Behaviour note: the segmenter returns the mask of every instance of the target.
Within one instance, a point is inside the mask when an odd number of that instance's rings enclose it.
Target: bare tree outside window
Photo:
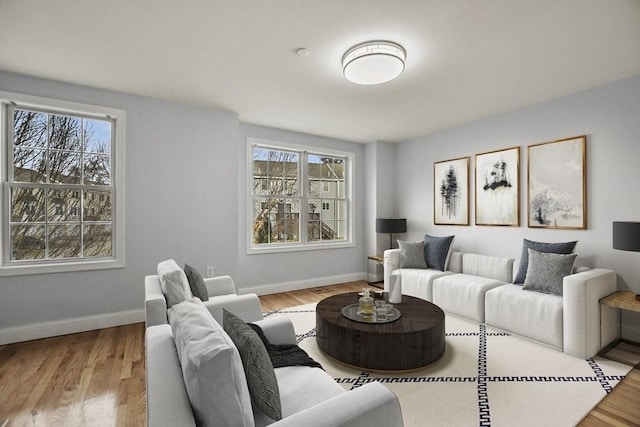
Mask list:
[[[16,107],[12,109],[12,172],[10,182],[10,261],[92,258],[112,257],[113,253],[112,229],[113,225],[112,200],[112,121],[105,119],[99,119],[26,109]]]
[[[348,217],[345,168],[346,158],[307,153],[307,152],[253,145],[252,152],[252,245],[261,245],[332,241],[347,241]]]

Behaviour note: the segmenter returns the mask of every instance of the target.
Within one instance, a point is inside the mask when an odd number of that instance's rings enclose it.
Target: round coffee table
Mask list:
[[[357,367],[378,370],[409,370],[423,367],[437,360],[443,355],[445,348],[445,313],[437,306],[425,300],[404,295],[401,303],[393,305],[401,312],[401,316],[397,321],[379,324],[357,322],[346,318],[340,310],[347,305],[357,303],[359,298],[358,292],[331,296],[319,302],[316,309],[316,340],[319,347],[323,352],[337,360]],[[385,292],[384,299],[389,298]]]

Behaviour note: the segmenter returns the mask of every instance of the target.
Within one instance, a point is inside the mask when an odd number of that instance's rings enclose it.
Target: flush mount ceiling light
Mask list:
[[[346,78],[350,81],[354,83],[366,85],[373,85],[387,82],[396,78],[402,73],[405,67],[406,52],[401,45],[388,41],[371,41],[359,44],[349,49],[342,58],[343,72]]]

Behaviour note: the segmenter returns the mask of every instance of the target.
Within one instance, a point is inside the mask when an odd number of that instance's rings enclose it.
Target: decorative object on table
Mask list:
[[[380,309],[385,311],[385,315],[383,316],[378,315],[378,308],[377,308],[374,316],[363,317],[359,313],[359,304],[351,304],[344,306],[341,310],[342,315],[346,318],[360,323],[373,324],[379,324],[390,323],[400,319],[401,315],[400,311],[395,308],[391,304],[385,303]]]
[[[402,302],[402,295],[401,276],[397,274],[392,274],[389,278],[389,293],[388,302],[394,304],[398,304]]]
[[[359,305],[357,313],[359,315],[367,318],[375,316],[375,310],[374,301],[370,294],[370,288],[363,288],[363,296],[359,298]]]
[[[482,225],[519,226],[519,165],[520,147],[515,147],[475,155],[475,225]]]
[[[405,233],[407,229],[406,224],[406,218],[394,219],[380,218],[376,218],[376,233],[389,233],[390,235],[389,239],[390,239],[389,249],[393,249],[393,242],[392,238],[393,234]]]
[[[434,224],[439,225],[469,225],[469,157],[437,162],[434,162]]]
[[[586,229],[586,135],[569,138],[528,146],[528,227],[533,228]]]
[[[615,249],[627,251],[640,252],[640,222],[614,221],[613,224],[613,248]],[[640,301],[640,294],[636,294],[635,299]]]

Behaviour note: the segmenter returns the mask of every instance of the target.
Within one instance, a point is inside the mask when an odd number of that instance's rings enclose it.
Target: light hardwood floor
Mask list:
[[[144,351],[144,323],[0,346],[0,427],[35,426],[80,426],[84,427],[129,426],[144,426],[146,422]],[[636,367],[582,422],[580,426],[640,426],[640,367]],[[260,297],[265,311],[314,302],[334,294],[359,290],[366,285],[365,281],[342,284]]]

